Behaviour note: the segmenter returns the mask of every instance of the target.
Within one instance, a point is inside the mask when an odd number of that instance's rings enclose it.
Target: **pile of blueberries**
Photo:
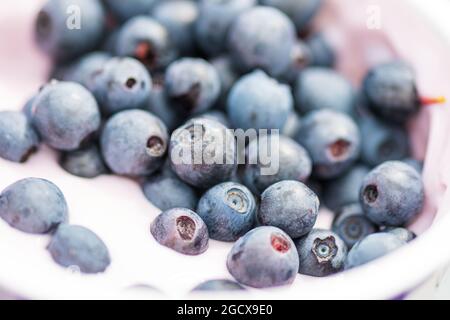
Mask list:
[[[369,70],[360,88],[354,88],[347,79],[334,70],[336,56],[323,34],[311,32],[310,23],[323,3],[317,0],[49,0],[37,15],[35,32],[38,45],[54,62],[54,69],[49,80],[20,112],[0,112],[0,157],[15,162],[25,162],[38,148],[41,142],[60,152],[60,165],[71,174],[88,179],[110,173],[129,177],[142,184],[143,194],[163,212],[151,223],[150,232],[159,243],[185,255],[197,255],[207,251],[209,239],[234,243],[227,260],[228,270],[236,281],[214,280],[201,285],[195,290],[244,289],[241,285],[258,288],[286,285],[293,282],[297,274],[323,277],[369,262],[404,245],[416,236],[405,228],[423,209],[424,195],[420,163],[410,158],[406,122],[417,114],[423,103],[418,93],[412,69],[403,61],[391,61]],[[50,181],[29,177],[10,186],[0,194],[0,216],[13,227],[28,233],[50,233],[52,237],[48,249],[55,261],[65,267],[78,266],[83,273],[103,272],[110,263],[108,248],[94,233],[83,227],[68,224],[68,206],[61,191]],[[236,157],[234,146],[218,144],[218,135],[228,129],[280,129],[279,172],[268,176],[260,174],[264,163],[247,161],[247,165],[225,164],[179,164],[171,159],[171,151],[180,146],[190,145],[198,138],[193,127],[201,127],[202,146],[192,152],[225,151],[225,156]],[[335,213],[332,230],[314,229],[321,204]],[[80,28],[76,27],[76,17],[67,16],[74,4],[80,10]],[[254,144],[255,140],[248,142],[247,157],[256,159]]]

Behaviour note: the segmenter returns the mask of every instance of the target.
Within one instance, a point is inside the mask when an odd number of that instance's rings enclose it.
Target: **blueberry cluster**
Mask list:
[[[336,57],[324,34],[311,32],[310,23],[321,7],[321,0],[127,0],[49,0],[36,17],[36,41],[55,63],[51,79],[29,101],[21,112],[0,112],[0,158],[23,163],[38,149],[40,141],[61,153],[60,164],[70,174],[89,179],[109,172],[141,181],[144,195],[163,212],[151,223],[150,232],[158,243],[183,254],[197,255],[207,251],[210,239],[234,243],[226,261],[229,272],[240,284],[227,280],[214,280],[200,285],[194,290],[242,290],[242,285],[259,288],[291,284],[299,274],[321,277],[366,263],[404,245],[415,236],[405,228],[421,211],[425,198],[419,163],[410,159],[408,135],[404,124],[418,112],[421,105],[412,68],[399,60],[372,67],[358,89],[334,69]],[[102,241],[88,229],[67,224],[67,206],[61,191],[50,182],[33,178],[20,181],[6,189],[0,196],[0,216],[12,226],[25,232],[53,234],[49,249],[55,261],[64,266],[77,265],[84,272],[101,272],[109,265],[109,253]],[[260,174],[269,164],[258,159],[258,138],[247,142],[244,165],[231,161],[238,157],[235,138],[227,129],[263,129],[280,131],[277,172],[269,175]],[[332,230],[315,229],[321,202],[335,213]],[[204,155],[227,161],[206,163],[176,161],[175,156],[187,157],[181,151],[196,145],[189,159]],[[80,9],[81,28],[67,28],[66,23],[68,5],[75,5]]]

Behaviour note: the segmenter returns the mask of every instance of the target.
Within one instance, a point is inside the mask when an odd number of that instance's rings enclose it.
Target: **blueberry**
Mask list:
[[[415,233],[409,230],[404,228],[388,227],[383,230],[383,232],[384,232],[392,234],[396,236],[401,240],[405,242],[409,242],[413,240],[417,237]]]
[[[409,155],[410,147],[408,134],[404,128],[383,122],[376,118],[371,116],[367,116],[359,118],[359,125],[362,137],[364,137],[364,142],[361,146],[361,158],[367,165],[376,166],[384,162],[392,160],[401,160]]]
[[[419,173],[422,173],[423,169],[423,162],[416,159],[410,158],[406,158],[401,161],[411,166],[416,169]]]
[[[211,239],[223,241],[235,241],[249,231],[253,227],[256,210],[256,201],[253,195],[245,186],[232,182],[227,182],[215,186],[207,191],[201,198],[198,204],[197,212],[208,227],[209,234]]]
[[[211,60],[211,63],[216,70],[219,76],[221,83],[221,93],[218,102],[218,107],[225,110],[229,92],[233,86],[239,78],[238,73],[234,69],[232,61],[229,55],[224,55],[214,58],[216,59]]]
[[[165,86],[166,93],[176,109],[177,113],[182,115],[198,113],[208,110],[213,106],[219,97],[221,90],[221,86],[220,79],[216,70],[210,63],[202,59],[196,58],[183,58],[171,64],[166,71]]]
[[[61,82],[53,81],[46,85],[37,96],[33,106],[34,110],[33,121],[38,133],[45,142],[52,147],[59,150],[68,151],[78,149],[90,141],[100,128],[101,118],[98,106],[96,100],[89,91],[79,84],[71,82]]]
[[[310,67],[301,72],[297,80],[295,91],[296,105],[298,112],[305,113],[316,110],[328,109],[352,115],[354,111],[355,101],[355,93],[353,88],[349,81],[335,71],[321,67]]]
[[[362,185],[360,193],[360,200],[363,208],[368,218],[378,225],[395,226],[401,226],[412,220],[415,216],[421,212],[424,202],[424,186],[420,175],[413,167],[398,161],[390,161],[382,164],[371,171],[365,178]]]
[[[335,233],[339,235],[348,247],[348,248],[352,248],[356,243],[364,238],[368,235],[376,232],[377,228],[365,215],[359,203],[353,203],[342,207],[337,213],[334,220],[332,229]]]
[[[266,71],[272,76],[278,76],[282,74],[289,65],[291,52],[296,40],[295,28],[293,24],[287,16],[278,10],[270,7],[257,6],[242,13],[233,23],[230,30],[228,39],[230,51],[236,66],[243,71],[248,71],[256,68],[260,68]]]
[[[113,58],[104,64],[103,68],[95,73],[89,86],[89,88],[95,96],[104,114],[109,115],[128,109],[135,109],[144,108],[148,105],[152,86],[152,80],[146,68],[138,61],[132,58]]]
[[[100,175],[107,173],[108,171],[102,157],[101,153],[99,149],[95,144],[86,148],[70,152],[66,152],[61,155],[60,162],[61,167],[65,170],[73,175],[84,178],[94,178]]]
[[[226,41],[231,26],[234,20],[243,12],[254,6],[257,1],[255,0],[199,0],[199,16],[195,26],[195,33],[197,42],[201,49],[209,56],[216,56],[225,51],[226,49]]]
[[[154,5],[160,1],[158,0],[129,0],[125,1],[121,0],[104,0],[107,7],[119,20],[124,21],[136,16],[150,12]]]
[[[157,21],[147,16],[137,16],[126,22],[120,29],[116,42],[116,54],[120,56],[129,56],[135,58],[152,71],[158,70],[164,68],[172,62],[177,56],[177,51],[174,45],[167,29]]]
[[[169,175],[162,173],[157,173],[146,180],[143,185],[143,192],[147,199],[154,205],[163,211],[179,207],[187,208],[193,210],[196,208],[198,200],[195,190],[190,186],[181,181],[179,178],[174,175]]]
[[[101,71],[104,65],[108,62],[111,57],[109,53],[98,51],[84,55],[80,58],[68,66],[63,75],[61,80],[66,81],[76,82],[86,87],[90,86],[94,76],[97,72]]]
[[[346,205],[359,202],[359,195],[363,180],[370,170],[369,168],[361,164],[357,164],[339,178],[328,181],[324,188],[323,199],[326,206],[331,210],[336,211]]]
[[[238,80],[231,90],[228,98],[227,109],[230,120],[234,127],[246,130],[250,128],[257,129],[282,129],[287,121],[288,117],[293,109],[293,98],[288,86],[280,84],[274,79],[267,76],[263,71],[257,70],[245,76]]]
[[[291,50],[290,58],[290,62],[288,66],[279,77],[282,80],[290,84],[295,83],[300,73],[312,64],[312,53],[309,47],[301,40],[297,40]]]
[[[133,176],[139,176],[148,175],[156,171],[162,164],[168,145],[168,135],[166,127],[159,118],[143,110],[127,110],[116,114],[108,120],[101,135],[101,150],[106,163],[111,170],[117,174]]]
[[[304,31],[312,19],[316,14],[320,8],[323,0],[259,0],[262,5],[272,6],[282,11],[290,17],[294,22],[299,32]]]
[[[28,99],[22,109],[23,114],[24,113],[30,124],[33,124],[33,112],[34,114],[33,106],[36,98],[36,94]]]
[[[32,154],[36,152],[39,146],[39,140],[38,136],[24,112],[1,111],[0,114],[0,158],[15,162],[26,162]]]
[[[208,111],[197,116],[196,118],[202,118],[212,120],[220,123],[226,127],[229,128],[231,127],[229,120],[227,116],[224,112],[217,110],[210,110],[212,111]]]
[[[80,226],[70,225],[61,225],[54,234],[47,248],[55,262],[64,267],[75,267],[84,273],[97,273],[104,272],[110,264],[111,261],[108,249],[104,243],[95,233],[88,229]]]
[[[278,227],[284,231],[292,238],[298,238],[306,234],[311,231],[317,219],[319,208],[319,200],[317,196],[314,192],[301,182],[285,180],[277,183],[269,187],[262,193],[260,207],[257,215],[259,222],[263,225]]]
[[[209,239],[207,227],[200,217],[194,212],[188,209],[180,208],[174,208],[160,214],[153,222],[150,229],[153,236],[160,244],[185,255],[199,255],[207,250]]]
[[[398,122],[404,122],[419,111],[420,107],[420,101],[416,86],[414,71],[406,64],[400,61],[394,61],[376,66],[368,72],[363,82],[363,88],[364,96],[369,107],[377,114],[389,121]]]
[[[230,280],[224,279],[220,279],[218,280],[212,280],[206,281],[200,284],[193,289],[192,292],[219,291],[225,292],[230,291],[241,291],[246,290],[245,288],[236,282]]]
[[[331,275],[341,271],[344,269],[344,265],[347,255],[347,247],[343,240],[336,234],[327,230],[317,229],[313,229],[309,234],[295,241],[295,243],[299,256],[299,273],[301,274],[318,277],[323,277]]]
[[[201,118],[196,118],[190,120],[185,124],[176,130],[172,135],[170,145],[170,154],[171,166],[180,178],[191,185],[205,189],[222,182],[229,181],[236,169],[236,148],[233,134],[224,126],[217,121]]]
[[[299,115],[294,111],[292,111],[288,117],[288,119],[285,124],[280,133],[285,136],[295,139],[298,135],[301,125],[302,121]]]
[[[183,0],[177,0],[175,1],[160,1],[155,7],[152,12],[152,17],[166,27],[181,55],[190,55],[196,52],[194,28],[199,12],[197,3],[195,1]]]
[[[305,147],[311,156],[313,163],[313,172],[316,177],[323,179],[330,179],[338,177],[349,169],[358,158],[360,153],[361,141],[359,129],[353,120],[345,114],[332,110],[322,109],[324,110],[313,111],[307,114],[304,118],[298,136],[299,143]]]
[[[322,67],[328,67],[330,68],[334,66],[336,61],[336,55],[333,49],[328,41],[325,36],[321,33],[316,33],[311,36],[307,38],[306,43],[307,47],[309,48],[311,61],[310,62],[312,65]]]
[[[93,49],[99,44],[102,38],[105,24],[105,12],[99,0],[48,0],[38,14],[35,25],[35,35],[38,43],[41,49],[50,56],[57,61],[66,61],[76,57]]]
[[[240,283],[252,287],[261,288],[281,286],[290,284],[295,280],[299,265],[298,254],[294,243],[285,232],[277,228],[264,226],[252,230],[238,240],[234,245],[228,255],[227,262],[227,267],[232,276]]]
[[[176,129],[183,121],[183,117],[173,111],[173,106],[171,102],[167,97],[164,88],[158,85],[154,85],[152,91],[150,92],[149,103],[146,109],[161,119],[167,127],[170,132]]]
[[[372,261],[376,259],[386,255],[391,252],[401,247],[407,243],[392,234],[388,233],[375,233],[368,236],[354,245],[352,249],[349,252],[345,264],[345,268],[348,269],[362,265]]]
[[[28,178],[16,182],[5,189],[0,195],[0,217],[2,218],[13,227],[24,232],[39,234],[47,233],[53,231],[59,224],[67,221],[68,217],[68,210],[66,201],[63,194],[57,186],[47,180],[35,178]]]
[[[270,175],[264,174],[263,168],[272,165],[260,160],[259,157],[258,140],[251,141],[247,148],[248,158],[247,163],[243,172],[243,180],[248,187],[256,194],[260,194],[271,185],[284,180],[296,180],[302,182],[306,182],[310,175],[312,170],[312,162],[306,150],[300,145],[288,137],[280,136],[279,141],[278,157],[277,158],[279,168],[277,173]]]

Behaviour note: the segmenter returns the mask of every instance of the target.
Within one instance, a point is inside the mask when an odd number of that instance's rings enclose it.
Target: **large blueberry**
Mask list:
[[[86,148],[69,152],[61,153],[60,164],[62,168],[73,175],[84,178],[94,178],[100,175],[104,174],[108,172],[108,170],[104,162],[100,151],[97,145],[93,145]]]

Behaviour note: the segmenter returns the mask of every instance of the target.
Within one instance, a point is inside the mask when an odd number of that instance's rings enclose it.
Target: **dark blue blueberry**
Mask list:
[[[384,229],[383,228],[383,232],[389,233],[394,235],[398,237],[401,240],[405,242],[409,242],[413,240],[417,237],[415,233],[409,230],[404,228],[388,227]]]
[[[105,24],[105,12],[101,3],[99,0],[49,0],[39,12],[36,21],[35,30],[35,34],[38,44],[42,50],[54,59],[58,61],[66,61],[85,53],[95,48],[100,42],[102,38]]]
[[[197,4],[195,1],[185,0],[177,0],[173,1],[161,1],[155,6],[152,12],[152,17],[166,27],[174,43],[182,55],[191,55],[196,52],[194,27],[199,13]]]
[[[409,138],[405,129],[401,127],[388,124],[372,116],[365,116],[358,119],[361,135],[365,139],[361,146],[361,159],[367,164],[371,166],[376,166],[384,162],[392,160],[401,160],[409,155],[410,147]]]
[[[182,180],[192,185],[203,189],[211,187],[222,182],[229,181],[236,169],[236,149],[234,135],[224,126],[217,121],[201,118],[196,118],[189,121],[175,131],[172,135],[170,145],[170,155],[171,165],[173,169]]]
[[[418,95],[414,73],[410,66],[400,61],[391,62],[379,65],[370,70],[364,80],[363,85],[364,96],[369,107],[377,114],[389,121],[398,122],[404,122],[419,111],[420,107],[420,100]]]
[[[101,150],[106,163],[113,172],[121,175],[138,176],[148,175],[154,172],[162,165],[168,146],[168,135],[166,127],[160,119],[150,113],[140,110],[127,110],[116,114],[108,120],[101,135]]]
[[[195,210],[198,202],[198,198],[194,189],[190,186],[186,184],[173,174],[158,173],[148,178],[143,185],[143,191],[146,198],[154,205],[158,208],[163,211],[174,208],[181,207]]]
[[[278,10],[270,7],[257,6],[242,13],[233,23],[228,38],[229,46],[235,65],[243,71],[248,71],[259,67],[275,77],[281,75],[286,69],[291,61],[290,56],[296,40],[295,28],[293,24],[287,16]]]
[[[299,266],[299,257],[294,243],[285,232],[277,228],[264,226],[265,227],[259,227],[249,232],[235,243],[228,255],[227,262],[227,267],[232,276],[240,283],[251,287],[262,288],[290,285],[295,279]]]
[[[99,149],[96,145],[92,145],[92,146],[82,149],[70,152],[66,152],[61,155],[60,162],[62,168],[73,175],[84,178],[94,178],[100,175],[107,173],[108,171],[102,157],[101,153]]]
[[[323,199],[326,206],[333,211],[337,211],[342,207],[354,203],[359,202],[359,195],[361,186],[365,176],[369,173],[370,169],[364,165],[357,164],[342,176],[336,179],[328,181],[325,185],[323,195]]]
[[[247,148],[247,159],[245,167],[243,171],[243,182],[256,194],[260,194],[271,185],[284,180],[291,180],[303,182],[307,181],[312,171],[312,162],[306,150],[291,138],[280,136],[278,152],[276,159],[271,158],[270,162],[260,159],[257,139],[251,141]],[[275,164],[276,160],[278,168],[277,173],[271,174],[265,173],[263,169]]]
[[[406,158],[401,161],[411,166],[416,169],[419,173],[422,173],[423,169],[423,162],[416,159],[410,158]]]
[[[306,40],[306,44],[309,49],[310,53],[310,63],[315,66],[326,67],[330,68],[334,66],[336,60],[336,56],[334,51],[330,44],[322,32],[314,34]]]
[[[173,106],[171,102],[166,95],[164,88],[158,85],[154,85],[152,90],[150,93],[149,103],[147,107],[147,110],[159,117],[164,123],[167,127],[170,132],[176,129],[183,121],[183,117],[173,111]]]
[[[125,0],[127,1],[121,0],[104,0],[107,7],[119,20],[124,21],[136,16],[144,14],[149,13],[155,4],[159,2],[159,0]]]
[[[370,220],[379,225],[394,226],[402,226],[408,222],[421,212],[424,202],[424,186],[420,174],[412,167],[404,163],[397,161],[390,161],[384,163],[373,170],[366,176],[363,182],[360,193],[360,200],[365,213]]]
[[[230,291],[241,291],[246,290],[245,288],[236,282],[230,280],[224,279],[221,279],[217,280],[212,280],[206,281],[200,284],[193,289],[192,292],[200,292],[219,291],[225,292]]]
[[[182,58],[169,66],[166,72],[165,81],[165,88],[167,96],[174,105],[175,111],[181,115],[201,113],[209,109],[215,104],[219,97],[221,90],[221,83],[217,72],[213,66],[205,60],[197,58]]]
[[[329,109],[351,115],[353,115],[355,104],[355,92],[349,81],[333,70],[321,67],[311,67],[301,72],[297,80],[295,90],[296,106],[298,111],[302,113],[306,113],[314,110]]]
[[[110,264],[111,261],[108,249],[104,243],[95,233],[88,229],[80,226],[70,225],[65,224],[58,227],[47,248],[55,262],[64,267],[78,268],[81,272],[90,274],[104,272]]]
[[[256,130],[263,129],[277,129],[281,130],[285,125],[290,114],[293,109],[293,98],[289,87],[280,83],[266,75],[263,71],[258,70],[242,77],[233,87],[228,97],[227,110],[231,122],[234,127],[246,130],[251,128]]]
[[[331,275],[341,271],[344,269],[344,265],[347,255],[347,247],[343,240],[336,234],[327,230],[317,229],[313,229],[309,234],[295,241],[296,246],[299,256],[299,273],[301,274],[318,277],[323,277]]]
[[[306,234],[311,231],[317,219],[319,208],[319,200],[317,196],[314,192],[301,182],[285,180],[277,183],[269,187],[262,193],[260,207],[257,216],[260,224],[277,227],[283,230],[292,238],[298,238]]]
[[[111,56],[109,53],[99,51],[97,52],[93,52],[85,55],[80,58],[67,67],[62,76],[61,80],[66,81],[76,82],[88,88],[91,84],[95,75],[102,70],[104,65],[110,60]]]
[[[32,154],[36,152],[39,146],[39,140],[38,136],[27,117],[25,113],[21,112],[4,111],[0,113],[0,158],[15,162],[26,162]]]
[[[311,156],[313,163],[313,172],[316,177],[323,179],[330,179],[338,177],[349,169],[358,158],[360,153],[361,141],[359,129],[353,120],[345,114],[331,110],[323,109],[308,113],[304,118],[298,136],[299,143],[305,147]]]
[[[253,0],[199,0],[199,16],[195,26],[196,40],[201,49],[209,56],[217,56],[226,50],[227,37],[230,28],[234,20],[243,12],[254,6],[257,1]]]
[[[341,208],[337,213],[334,220],[332,229],[335,233],[339,235],[348,247],[348,248],[352,248],[356,243],[364,238],[369,235],[376,232],[378,228],[366,217],[359,203],[352,203],[354,204],[349,204]]]
[[[348,269],[362,265],[372,261],[386,255],[391,252],[401,247],[407,243],[392,234],[388,233],[375,233],[368,236],[354,245],[352,249],[349,252],[345,264],[345,268]]]
[[[122,26],[119,32],[116,42],[116,54],[120,56],[129,56],[135,58],[152,71],[164,68],[172,62],[177,56],[177,51],[174,45],[167,29],[157,21],[148,16],[138,16],[131,19]]]
[[[256,209],[256,202],[254,197],[250,191],[244,186],[233,182],[227,182],[215,186],[207,191],[201,198],[198,204],[197,212],[206,224],[208,228],[209,234],[211,239],[223,241],[235,241],[249,231],[253,227]]]
[[[153,222],[150,229],[153,236],[158,243],[185,255],[199,255],[206,251],[208,247],[209,239],[207,227],[200,217],[194,212],[188,209],[180,208],[174,208],[160,214]]]
[[[95,96],[99,104],[102,111],[105,115],[110,115],[124,110],[144,108],[148,105],[152,86],[152,80],[146,68],[138,61],[132,58],[112,58],[97,72],[93,75],[89,88]]]
[[[217,103],[219,108],[224,109],[226,108],[227,101],[228,95],[231,89],[236,82],[239,78],[238,73],[234,69],[233,64],[231,58],[227,55],[223,55],[211,60],[211,64],[213,65],[217,72],[219,76],[221,83],[221,93]]]
[[[56,149],[65,151],[69,151],[78,149],[90,141],[100,128],[101,122],[100,112],[96,101],[94,97],[89,91],[79,84],[71,82],[61,82],[53,81],[46,85],[37,96],[33,107],[34,111],[33,118],[33,122],[40,136],[47,144]]]
[[[28,178],[16,182],[5,189],[0,195],[0,217],[2,218],[13,227],[17,229],[28,233],[43,234],[54,230],[59,224],[67,221],[68,217],[68,210],[66,201],[63,194],[57,186],[47,180],[35,178]]]

